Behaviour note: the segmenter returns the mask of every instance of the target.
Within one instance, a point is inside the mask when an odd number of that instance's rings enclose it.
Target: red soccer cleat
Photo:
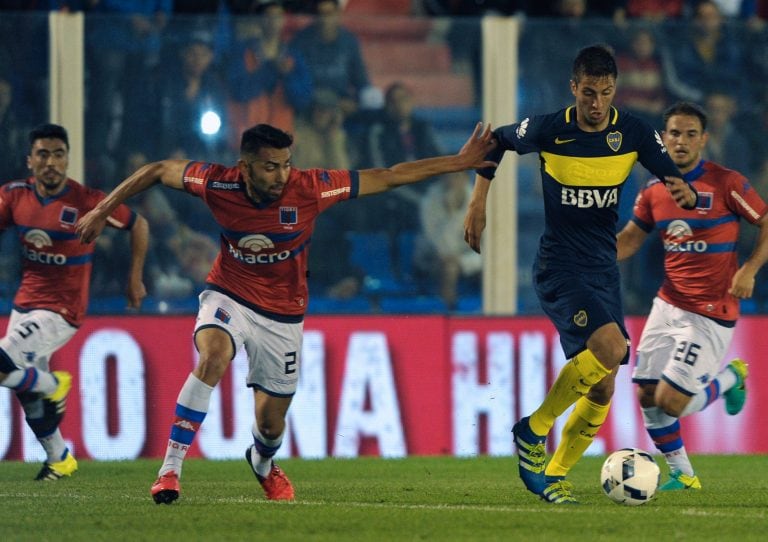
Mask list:
[[[180,485],[178,476],[175,471],[170,471],[158,477],[151,488],[151,494],[156,504],[169,504],[178,499],[180,492]]]
[[[294,500],[294,490],[290,481],[280,467],[273,463],[269,474],[266,478],[259,475],[254,468],[251,460],[253,445],[246,450],[245,456],[254,474],[260,483],[268,500],[281,500],[290,501]]]

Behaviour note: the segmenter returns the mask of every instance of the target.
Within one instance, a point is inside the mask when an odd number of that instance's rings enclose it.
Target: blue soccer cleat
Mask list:
[[[536,495],[541,495],[548,486],[544,472],[546,460],[546,436],[539,436],[533,433],[529,424],[529,417],[524,417],[514,425],[512,431],[517,449],[519,475],[527,489]]]

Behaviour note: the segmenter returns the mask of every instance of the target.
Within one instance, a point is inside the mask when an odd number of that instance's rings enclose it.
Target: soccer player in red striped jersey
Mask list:
[[[46,452],[47,458],[36,480],[55,480],[72,474],[77,468],[77,462],[66,446],[59,429],[72,379],[69,373],[62,371],[49,372],[50,356],[69,341],[83,321],[88,302],[94,243],[82,244],[75,231],[75,223],[105,197],[104,193],[83,186],[67,176],[69,149],[68,134],[62,126],[45,123],[30,132],[30,151],[27,162],[32,175],[26,179],[7,183],[0,188],[0,230],[14,226],[19,236],[22,254],[22,276],[5,336],[0,339],[0,385],[13,389],[25,412],[27,422]],[[147,292],[141,279],[148,241],[148,225],[144,218],[123,205],[115,208],[107,220],[111,227],[130,231],[132,252],[126,293],[129,307],[138,308]]]
[[[752,297],[756,272],[768,261],[768,207],[742,174],[701,158],[707,139],[705,111],[695,104],[680,101],[665,111],[663,141],[684,177],[699,193],[696,209],[684,210],[670,202],[665,184],[654,178],[642,189],[635,202],[634,215],[617,237],[618,259],[624,259],[635,253],[652,230],[658,228],[665,252],[664,267],[665,277],[655,299],[638,346],[633,381],[638,384],[638,397],[647,431],[670,467],[670,479],[661,486],[661,490],[701,489],[701,483],[694,471],[685,449],[679,419],[702,410],[722,395],[727,413],[733,415],[742,410],[746,397],[747,364],[738,358],[719,369],[730,343],[739,313],[739,300]],[[752,252],[743,264],[739,265],[736,250],[741,218],[761,229]]]
[[[179,497],[182,462],[207,412],[211,393],[240,347],[245,347],[249,362],[247,384],[254,389],[255,419],[252,429],[254,443],[245,451],[248,463],[269,500],[293,500],[293,485],[272,459],[282,443],[286,414],[297,386],[300,371],[304,313],[309,302],[306,282],[308,253],[315,220],[322,211],[339,202],[384,191],[446,173],[471,169],[479,164],[496,165],[483,157],[495,147],[490,129],[479,124],[458,154],[397,164],[391,167],[355,171],[316,169],[301,170],[291,167],[292,135],[264,123],[243,132],[238,163],[234,167],[184,160],[166,160],[146,165],[122,182],[100,205],[79,221],[77,228],[83,242],[92,242],[103,228],[106,219],[124,200],[158,183],[203,198],[221,229],[221,250],[207,278],[207,286],[201,295],[194,337],[200,362],[188,377],[179,394],[164,462],[150,491],[156,503],[171,503]]]

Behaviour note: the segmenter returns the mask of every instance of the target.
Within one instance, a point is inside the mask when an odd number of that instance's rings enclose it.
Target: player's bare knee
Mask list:
[[[663,410],[665,414],[674,417],[680,417],[687,403],[687,398],[668,393],[658,393],[657,391],[655,398],[656,405]]]
[[[205,355],[201,354],[198,364],[192,373],[199,379],[210,386],[217,385],[229,364],[230,360],[224,356],[220,355]]]
[[[278,439],[284,430],[285,424],[284,419],[274,416],[267,416],[257,421],[257,424],[260,434],[267,439]]]
[[[655,396],[656,386],[655,384],[640,384],[637,389],[637,396],[641,407],[646,408],[650,408],[656,406]]]

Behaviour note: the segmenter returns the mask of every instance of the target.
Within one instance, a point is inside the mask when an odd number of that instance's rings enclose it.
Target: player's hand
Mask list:
[[[465,216],[464,223],[464,241],[476,252],[481,253],[481,238],[486,225],[486,213],[484,207],[474,206],[470,205]]]
[[[692,209],[695,207],[697,198],[696,192],[691,188],[689,184],[679,177],[665,177],[665,184],[668,191],[678,206],[687,209]]]
[[[458,155],[463,159],[465,166],[463,169],[472,169],[490,167],[496,167],[498,164],[494,162],[485,160],[485,156],[496,147],[497,143],[490,124],[483,126],[483,122],[478,122],[472,134],[459,151]]]
[[[78,221],[75,227],[75,231],[79,236],[81,243],[86,244],[95,240],[103,230],[106,224],[106,217],[102,217],[100,213],[95,210],[91,210]]]
[[[737,270],[732,279],[730,288],[728,292],[735,297],[741,299],[746,299],[752,297],[755,284],[755,275],[742,266]]]
[[[129,281],[126,293],[126,297],[128,301],[127,305],[128,309],[140,309],[143,300],[147,294],[146,288],[142,280],[138,279],[139,280],[129,280]]]

